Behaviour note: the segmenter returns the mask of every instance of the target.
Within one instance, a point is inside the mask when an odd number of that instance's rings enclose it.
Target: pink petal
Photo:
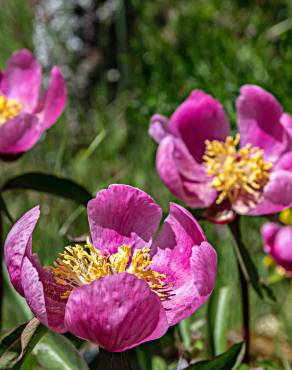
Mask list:
[[[66,86],[65,81],[61,72],[59,68],[55,66],[51,72],[51,79],[50,84],[44,95],[43,100],[41,103],[42,107],[41,111],[38,115],[42,129],[42,131],[46,130],[53,125],[62,113],[64,109],[66,102]]]
[[[260,203],[248,213],[251,215],[261,215],[275,213],[282,211],[284,209],[292,206],[292,173],[284,170],[277,170],[271,174],[270,180],[264,189],[262,202]]]
[[[14,98],[19,100],[24,106],[24,110],[31,113],[37,105],[41,81],[41,68],[31,52],[25,49],[21,49],[13,54],[8,62],[8,66],[4,73],[1,83],[1,91],[9,98]]]
[[[169,120],[169,130],[175,135],[181,137],[190,152],[198,163],[202,163],[202,157],[205,151],[205,140],[224,140],[229,135],[230,131],[229,123],[222,106],[219,102],[209,95],[199,90],[195,90],[190,95],[176,110]]]
[[[161,115],[157,114],[155,114],[151,119],[149,131],[149,135],[158,143],[160,143],[165,137],[168,133],[168,129],[167,125],[169,120],[165,117]]]
[[[283,226],[285,227],[281,227],[277,234],[276,233],[274,244],[272,249],[271,254],[275,261],[287,270],[292,272],[292,227],[290,226]]]
[[[15,155],[23,153],[29,150],[39,139],[41,135],[40,127],[38,121],[36,117],[30,114],[25,113],[21,113],[21,114],[13,118],[2,125],[0,125],[0,154],[13,154]]]
[[[171,203],[169,216],[165,219],[162,230],[159,233],[151,248],[151,252],[153,263],[152,267],[156,270],[166,274],[168,279],[173,287],[181,286],[184,281],[188,279],[187,273],[190,269],[190,261],[193,245],[199,245],[206,240],[205,236],[200,226],[192,215],[184,208],[174,203]]]
[[[65,324],[68,330],[77,336],[90,341],[112,352],[120,352],[138,345],[138,344],[161,337],[166,331],[168,326],[164,310],[157,295],[150,290],[148,284],[132,275],[127,273],[119,273],[121,274],[110,275],[100,279],[96,280],[92,283],[73,290],[69,298],[66,310],[65,320]]]
[[[133,245],[149,242],[152,236],[157,229],[162,215],[161,209],[153,199],[147,194],[141,190],[127,185],[111,185],[108,189],[98,192],[96,198],[92,200],[88,203],[88,216],[93,244],[100,249],[105,249],[112,253],[122,244]]]
[[[241,138],[241,146],[245,146],[247,144],[251,144],[264,150],[265,158],[270,161],[276,162],[280,155],[285,149],[287,145],[287,135],[280,121],[283,111],[281,106],[274,96],[258,86],[252,85],[245,85],[240,90],[240,95],[237,100],[236,104],[237,110],[237,116],[239,131]]]
[[[33,231],[36,225],[40,215],[39,205],[29,211],[17,221],[10,231],[6,239],[4,248],[5,252],[5,260],[10,277],[11,282],[17,291],[23,296],[23,291],[21,281],[21,268],[23,260],[25,255],[31,256],[32,252],[32,244],[31,240]]]
[[[44,293],[44,288],[42,283],[39,277],[39,274],[37,270],[29,259],[30,258],[24,257],[23,262],[21,273],[22,286],[23,290],[27,303],[34,314],[44,325],[48,325],[48,322],[46,309]]]
[[[264,251],[267,253],[271,253],[274,243],[276,235],[280,228],[281,227],[280,224],[272,222],[271,222],[264,224],[261,230],[261,234],[264,242]]]
[[[35,258],[24,257],[21,272],[21,281],[26,301],[35,316],[45,325],[56,332],[63,333],[66,331],[64,324],[64,319],[67,300],[62,298],[61,299],[61,294],[65,292],[66,287],[57,285],[51,272],[42,268]]]
[[[156,164],[157,170],[163,182],[174,195],[185,201],[186,204],[194,208],[201,208],[206,207],[213,203],[213,202],[216,197],[216,191],[211,188],[208,184],[210,180],[209,179],[205,172],[205,168],[197,163],[190,154],[181,139],[168,135],[160,144],[157,151]]]
[[[64,316],[66,301],[61,298],[61,294],[65,292],[66,288],[57,285],[50,271],[42,268],[38,260],[37,256],[32,254],[32,234],[40,215],[39,205],[29,211],[15,223],[8,235],[4,246],[5,252],[5,260],[12,284],[19,293],[25,296],[28,304],[35,315],[46,325],[58,332],[64,332]]]
[[[283,125],[285,129],[289,136],[290,140],[290,147],[291,149],[292,132],[292,115],[291,115],[287,113],[283,113],[280,119],[281,124]]]
[[[190,261],[191,263],[191,270],[185,273],[188,277],[183,285],[177,287],[173,292],[174,296],[168,301],[164,301],[163,305],[166,311],[168,321],[169,325],[174,325],[194,313],[199,307],[203,305],[210,296],[216,284],[217,262],[217,255],[213,247],[206,242],[203,242],[199,245],[197,245],[192,248],[192,253]]]
[[[279,170],[283,170],[287,171],[292,172],[292,152],[285,154],[282,156],[280,158],[274,167],[273,166],[274,171]]]

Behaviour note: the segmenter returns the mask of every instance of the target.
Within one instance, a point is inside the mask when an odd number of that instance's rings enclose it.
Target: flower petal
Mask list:
[[[158,143],[160,143],[165,137],[168,133],[168,129],[167,125],[169,120],[165,117],[161,115],[157,114],[155,114],[151,119],[149,130],[149,135]]]
[[[24,257],[21,272],[21,278],[24,295],[28,304],[30,308],[34,314],[44,325],[48,325],[48,322],[46,309],[44,293],[44,288],[39,276],[36,266],[35,268],[32,263],[28,257]]]
[[[274,162],[278,159],[280,155],[285,149],[287,145],[287,134],[280,120],[283,111],[281,106],[275,97],[260,87],[255,85],[245,85],[240,90],[240,95],[237,100],[236,104],[237,110],[237,116],[239,131],[241,138],[241,146],[244,146],[248,144],[258,147],[264,150],[264,155],[267,160]]]
[[[37,105],[41,81],[41,68],[31,52],[25,49],[23,49],[13,53],[9,61],[7,69],[5,71],[1,83],[1,91],[9,98],[14,98],[19,100],[24,106],[24,110],[31,113]]]
[[[284,170],[277,170],[271,174],[270,180],[264,189],[263,196],[263,200],[254,208],[247,214],[251,215],[261,215],[275,213],[282,211],[284,209],[292,206],[292,173]]]
[[[21,281],[25,299],[30,308],[36,317],[45,325],[56,332],[63,333],[66,331],[64,324],[65,309],[67,301],[66,299],[61,298],[61,294],[65,292],[65,287],[57,285],[50,271],[42,268],[36,259],[24,256],[21,272]]]
[[[281,227],[275,237],[274,244],[272,249],[271,254],[275,261],[287,270],[292,272],[292,227],[290,226],[283,226],[285,227]]]
[[[159,145],[156,158],[156,168],[163,182],[174,195],[183,200],[190,206],[196,208],[201,208],[206,207],[212,204],[217,194],[215,190],[208,186],[209,180],[204,168],[195,161],[188,151],[181,139],[168,135]]]
[[[168,126],[170,131],[175,135],[181,137],[190,152],[198,163],[202,163],[202,157],[205,151],[205,140],[219,140],[223,141],[229,135],[230,131],[229,123],[222,106],[219,102],[209,95],[199,90],[194,90],[186,100],[179,106],[171,117]]]
[[[205,236],[200,226],[193,216],[184,208],[174,203],[171,203],[169,216],[165,220],[162,229],[158,235],[151,248],[152,262],[153,260],[152,268],[167,275],[167,281],[171,282],[172,287],[180,286],[189,278],[188,273],[190,270],[190,261],[193,246],[199,245],[206,240]]]
[[[120,352],[138,345],[143,342],[155,339],[163,335],[166,331],[168,327],[165,314],[160,301],[157,295],[151,291],[147,283],[128,273],[119,273],[121,274],[110,275],[94,281],[93,283],[74,289],[69,298],[66,309],[65,324],[68,330],[77,336],[90,341],[112,352]]]
[[[286,154],[282,155],[274,167],[274,170],[283,170],[288,171],[292,173],[292,154],[291,152]]]
[[[25,113],[21,113],[21,114],[13,118],[2,125],[0,125],[0,154],[20,154],[28,150],[40,139],[41,133],[37,118],[30,114]]]
[[[162,215],[161,209],[155,201],[146,193],[136,188],[126,185],[117,185],[111,185],[108,189],[98,192],[96,198],[92,200],[88,203],[88,216],[93,244],[100,249],[105,249],[112,253],[116,251],[119,246],[126,244],[131,246],[140,243],[145,244],[145,242],[149,242],[152,236],[157,229]]]
[[[173,292],[174,296],[169,300],[163,302],[164,309],[165,308],[169,325],[174,325],[194,313],[199,307],[203,305],[210,296],[216,284],[217,262],[217,256],[216,252],[212,246],[206,242],[203,242],[199,245],[197,245],[192,248],[192,253],[190,261],[191,265],[191,268],[189,272],[185,272],[188,276],[188,278],[183,285],[177,287]]]
[[[59,68],[55,66],[51,72],[51,79],[49,87],[46,91],[41,103],[42,107],[41,111],[38,114],[42,131],[46,130],[53,125],[62,113],[64,109],[66,101],[66,86],[65,81],[61,72]]]
[[[23,291],[21,283],[21,268],[23,260],[25,255],[31,256],[32,252],[32,244],[31,240],[33,231],[36,225],[39,218],[40,214],[39,206],[36,206],[20,218],[15,224],[10,231],[6,239],[4,248],[5,252],[5,259],[11,282],[15,288],[19,293],[23,295]]]
[[[272,222],[271,222],[264,224],[261,230],[261,234],[264,242],[264,251],[267,253],[271,253],[271,251],[272,251],[275,239],[275,237],[281,226],[280,225],[280,224]]]

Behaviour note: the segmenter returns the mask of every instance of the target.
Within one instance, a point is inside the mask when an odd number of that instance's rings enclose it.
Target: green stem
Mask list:
[[[130,362],[129,357],[127,352],[123,352],[117,353],[109,352],[104,349],[100,347],[99,350],[99,359],[98,363],[97,370],[131,370]]]
[[[240,262],[237,257],[237,264],[238,268],[239,278],[241,289],[242,318],[243,322],[243,335],[245,343],[245,353],[243,361],[248,364],[250,360],[250,321],[249,298],[249,289],[248,282],[245,275],[244,271]],[[228,225],[239,250],[243,244],[240,228],[239,217],[237,217],[233,222]]]

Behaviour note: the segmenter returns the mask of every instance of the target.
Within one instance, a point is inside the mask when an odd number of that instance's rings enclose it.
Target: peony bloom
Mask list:
[[[222,105],[210,95],[198,90],[193,91],[187,99],[178,107],[169,120],[161,115],[153,115],[149,132],[159,145],[156,160],[157,170],[163,182],[175,196],[185,201],[188,206],[195,208],[207,208],[207,217],[215,222],[229,222],[238,214],[260,215],[278,212],[292,204],[292,156],[291,149],[292,117],[285,113],[277,100],[269,93],[260,87],[252,85],[246,85],[241,88],[236,104],[237,110],[237,120],[239,133],[233,139],[230,135],[230,126]]]
[[[17,158],[23,153],[29,150],[40,138],[43,132],[54,124],[63,111],[66,100],[66,91],[65,82],[58,67],[53,67],[51,74],[51,80],[48,88],[42,95],[40,91],[42,78],[41,67],[32,54],[27,49],[23,49],[14,53],[9,60],[5,71],[0,72],[0,158],[9,160]]]
[[[292,226],[284,226],[273,222],[269,222],[271,223],[267,223],[263,226],[261,231],[264,244],[264,251],[271,256],[274,261],[280,266],[284,268],[288,274],[288,275],[292,276]]]
[[[158,228],[162,213],[161,209],[151,197],[141,190],[125,185],[111,185],[108,189],[100,191],[95,198],[88,203],[88,215],[91,237],[85,245],[68,246],[55,262],[53,267],[43,268],[40,264],[37,255],[32,253],[32,234],[40,214],[39,207],[35,207],[24,215],[13,227],[7,237],[5,245],[5,258],[11,281],[17,291],[24,296],[33,313],[45,325],[51,329],[61,333],[68,331],[79,337],[101,346],[110,351],[123,351],[144,342],[161,337],[169,327],[190,315],[208,299],[215,285],[217,262],[217,256],[215,251],[206,240],[204,233],[192,215],[183,208],[175,204],[170,204],[170,213],[157,237],[153,238]]]

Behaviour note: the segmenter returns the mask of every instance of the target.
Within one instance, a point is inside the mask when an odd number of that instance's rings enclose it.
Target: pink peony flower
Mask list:
[[[0,71],[0,158],[9,160],[17,158],[23,153],[29,150],[40,138],[43,132],[54,124],[63,111],[66,100],[66,89],[64,79],[58,67],[53,67],[51,74],[51,80],[48,88],[42,95],[40,92],[42,76],[41,67],[35,59],[31,52],[25,49],[23,49],[14,53],[9,60],[6,71]]]
[[[276,263],[285,269],[290,276],[292,276],[292,226],[283,226],[277,223],[271,222],[267,223],[263,226],[261,231],[264,244],[264,251],[271,256]]]
[[[284,112],[278,101],[269,93],[260,87],[253,85],[246,85],[241,88],[241,93],[236,102],[239,134],[232,138],[230,134],[230,126],[222,105],[210,95],[198,90],[193,91],[187,99],[178,107],[169,120],[161,115],[154,115],[151,120],[149,132],[159,145],[156,160],[157,170],[163,182],[174,195],[183,200],[189,206],[195,208],[207,208],[207,216],[215,222],[229,222],[238,214],[260,215],[278,212],[292,205],[292,155],[291,151],[292,117]]]
[[[183,208],[175,204],[170,204],[170,213],[157,237],[153,238],[158,228],[162,213],[161,209],[151,197],[141,190],[125,185],[111,185],[108,189],[100,191],[95,198],[88,203],[88,216],[91,234],[91,240],[85,245],[68,246],[51,268],[43,268],[40,264],[37,255],[32,253],[32,234],[40,214],[39,207],[35,207],[24,215],[13,227],[7,237],[5,245],[5,258],[11,281],[17,291],[24,296],[33,313],[43,324],[60,333],[68,331],[79,337],[101,346],[110,351],[123,351],[144,342],[159,338],[167,331],[168,327],[177,323],[193,313],[208,299],[215,285],[217,265],[217,256],[215,251],[207,241],[202,230],[192,215]]]

